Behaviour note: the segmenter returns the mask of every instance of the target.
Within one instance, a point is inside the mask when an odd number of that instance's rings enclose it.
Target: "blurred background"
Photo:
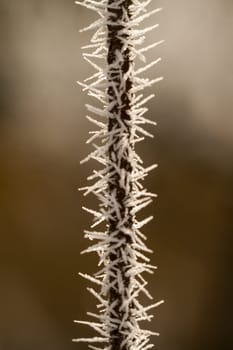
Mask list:
[[[94,198],[83,198],[77,188],[86,184],[86,177],[96,165],[92,163],[80,167],[79,161],[91,150],[85,141],[92,126],[85,118],[85,103],[91,101],[75,82],[89,76],[91,69],[82,59],[81,46],[88,43],[91,33],[80,34],[78,30],[91,22],[95,17],[93,13],[74,5],[73,0],[0,0],[1,51],[0,58],[0,227],[1,235],[0,262],[0,350],[56,350],[87,349],[86,344],[71,344],[71,338],[93,334],[84,326],[73,325],[73,319],[85,319],[86,310],[95,310],[95,302],[85,289],[88,284],[78,276],[78,271],[91,272],[97,269],[95,256],[80,256],[80,252],[89,244],[83,237],[83,230],[89,228],[91,217],[80,209],[82,205],[96,207]],[[146,164],[159,162],[159,168],[151,174],[144,185],[160,196],[145,213],[155,214],[155,220],[143,230],[148,236],[148,244],[154,251],[152,261],[160,268],[150,279],[150,289],[156,300],[165,299],[166,303],[157,310],[149,328],[161,332],[161,336],[155,339],[156,348],[162,350],[233,349],[232,298],[233,163],[233,120],[232,116],[233,98],[233,48],[232,44],[233,24],[233,0],[201,0],[191,1],[153,0],[152,6],[162,6],[165,10],[150,22],[159,20],[160,28],[148,36],[148,42],[158,39],[167,39],[164,45],[149,52],[147,62],[162,55],[163,63],[147,72],[152,77],[164,75],[165,81],[147,91],[156,93],[156,98],[148,104],[150,111],[147,116],[157,121],[159,126],[148,130],[155,133],[155,138],[148,140],[138,149]]]

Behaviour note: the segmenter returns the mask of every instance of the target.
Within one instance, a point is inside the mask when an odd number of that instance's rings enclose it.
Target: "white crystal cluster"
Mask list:
[[[97,313],[88,313],[95,321],[75,321],[75,322],[88,325],[98,333],[97,337],[73,339],[78,342],[87,341],[91,349],[118,350],[147,350],[154,346],[150,342],[150,336],[159,333],[141,329],[140,322],[146,320],[151,322],[152,316],[149,311],[164,302],[160,301],[147,306],[140,305],[139,296],[143,292],[150,300],[152,297],[147,289],[147,282],[143,276],[144,272],[153,273],[156,268],[150,264],[150,260],[145,254],[152,252],[145,244],[146,237],[141,231],[142,227],[154,217],[148,217],[140,221],[136,217],[137,213],[151,203],[152,198],[157,196],[149,192],[142,186],[142,181],[156,165],[144,167],[142,160],[135,150],[135,144],[143,140],[145,136],[154,136],[144,129],[145,124],[157,124],[143,116],[147,111],[145,104],[155,95],[143,96],[142,89],[160,81],[162,77],[151,80],[140,75],[162,60],[158,58],[146,65],[145,53],[163,42],[161,41],[142,47],[145,40],[145,34],[158,27],[158,23],[144,29],[139,26],[144,20],[159,12],[161,8],[147,11],[147,6],[153,1],[149,0],[81,0],[76,3],[96,12],[100,16],[97,20],[81,31],[94,30],[90,45],[82,47],[88,52],[83,53],[84,58],[96,71],[82,83],[79,83],[87,93],[98,101],[98,107],[91,105],[86,106],[89,113],[87,117],[89,121],[93,123],[97,129],[90,132],[90,137],[87,142],[93,144],[94,150],[85,158],[83,162],[93,159],[101,164],[100,169],[94,171],[88,178],[91,184],[81,189],[85,195],[91,193],[98,197],[99,203],[98,210],[83,208],[94,216],[94,221],[90,231],[85,231],[85,237],[95,242],[83,252],[96,252],[99,257],[99,271],[92,276],[85,274],[79,274],[95,284],[98,289],[88,288],[89,292],[98,300]],[[142,68],[136,68],[135,63],[137,57],[143,62]],[[103,343],[102,348],[91,345],[92,343]],[[101,229],[95,229],[99,224]],[[115,32],[112,37],[110,31]]]

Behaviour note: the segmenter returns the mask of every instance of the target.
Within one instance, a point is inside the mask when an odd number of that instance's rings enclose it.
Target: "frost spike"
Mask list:
[[[82,47],[89,52],[83,52],[83,57],[94,71],[82,82],[78,82],[83,91],[87,91],[89,96],[98,100],[98,107],[87,103],[86,108],[92,114],[86,118],[95,125],[96,130],[89,132],[90,136],[86,143],[91,143],[94,149],[81,163],[93,159],[100,163],[102,169],[96,170],[88,177],[88,181],[94,181],[89,185],[81,188],[85,195],[91,193],[95,195],[99,201],[98,209],[94,210],[83,207],[83,209],[94,216],[94,221],[91,226],[92,230],[85,230],[85,238],[96,241],[94,245],[89,246],[83,253],[96,252],[99,257],[99,270],[91,275],[80,273],[82,277],[95,284],[98,289],[86,288],[98,300],[97,313],[86,313],[92,317],[97,318],[99,322],[79,321],[74,322],[89,326],[99,333],[100,337],[74,339],[75,342],[104,343],[101,348],[90,345],[92,350],[146,350],[154,347],[150,342],[150,336],[159,333],[141,329],[139,322],[145,320],[149,321],[154,317],[147,312],[163,303],[162,301],[144,307],[137,301],[142,292],[151,300],[152,297],[147,289],[147,282],[142,276],[143,272],[152,273],[157,268],[149,264],[150,260],[145,254],[153,252],[144,244],[146,236],[139,230],[154,217],[151,216],[139,222],[135,215],[145,207],[150,204],[156,195],[143,188],[142,182],[151,170],[158,165],[143,166],[143,161],[136,152],[135,145],[146,137],[154,136],[140,125],[147,124],[156,125],[155,121],[143,117],[148,110],[144,105],[155,95],[144,96],[141,92],[144,88],[150,87],[164,78],[149,79],[139,76],[161,61],[160,57],[142,67],[136,68],[136,58],[146,61],[144,53],[164,42],[160,41],[141,47],[145,39],[145,34],[158,27],[158,24],[141,29],[140,24],[149,17],[161,11],[160,7],[147,12],[147,6],[153,1],[149,0],[80,0],[75,2],[96,12],[100,17],[81,31],[94,31],[89,44]],[[101,224],[101,230],[95,231],[94,227]]]
[[[71,341],[76,342],[88,342],[92,343],[93,341],[93,343],[98,342],[108,342],[108,338],[92,337],[94,338],[80,338],[74,339]]]

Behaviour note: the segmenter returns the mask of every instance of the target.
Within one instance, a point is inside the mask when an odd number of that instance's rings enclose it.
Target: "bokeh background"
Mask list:
[[[79,162],[90,150],[85,141],[91,126],[85,118],[85,102],[90,101],[75,82],[88,76],[91,68],[82,60],[80,48],[90,39],[90,33],[78,34],[78,29],[87,25],[95,16],[86,10],[74,5],[73,0],[0,0],[1,51],[0,56],[0,226],[1,234],[0,263],[0,350],[58,350],[85,349],[87,345],[70,343],[73,337],[91,335],[87,328],[73,324],[72,319],[84,319],[86,310],[94,310],[95,302],[85,289],[87,284],[78,277],[78,271],[89,272],[96,270],[97,257],[78,254],[89,244],[83,237],[83,230],[89,228],[91,217],[80,209],[82,205],[96,207],[94,198],[85,198],[76,190],[87,182],[85,178],[96,164],[80,166]],[[159,168],[146,180],[146,186],[160,196],[144,214],[153,213],[156,219],[144,229],[148,237],[148,245],[155,250],[151,260],[160,268],[150,280],[150,289],[156,300],[164,298],[167,302],[157,310],[150,328],[161,332],[161,336],[154,341],[159,350],[233,349],[232,296],[233,164],[233,120],[232,116],[233,98],[233,4],[232,0],[160,0],[152,0],[152,6],[163,6],[165,11],[153,19],[160,22],[160,28],[148,37],[148,42],[158,39],[166,39],[166,44],[148,53],[148,60],[161,56],[164,62],[147,73],[152,76],[165,75],[165,81],[151,89],[157,97],[149,103],[150,111],[148,116],[158,122],[154,139],[146,141],[139,151],[146,163],[159,162]]]

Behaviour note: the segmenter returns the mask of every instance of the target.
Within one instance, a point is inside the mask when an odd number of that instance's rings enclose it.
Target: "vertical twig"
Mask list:
[[[128,298],[118,289],[114,287],[114,270],[118,270],[124,289],[130,289],[131,280],[127,273],[126,266],[130,263],[123,260],[122,253],[128,245],[132,245],[132,239],[130,235],[127,235],[118,228],[119,224],[119,219],[117,213],[117,209],[120,213],[120,217],[125,219],[125,227],[132,230],[133,220],[133,216],[130,209],[126,204],[127,198],[133,189],[131,177],[132,171],[132,166],[130,156],[133,148],[132,139],[132,131],[130,107],[132,100],[131,92],[132,84],[132,78],[130,72],[133,64],[130,46],[126,44],[130,39],[130,27],[124,34],[124,24],[120,24],[122,19],[125,18],[126,23],[130,26],[130,22],[131,14],[128,7],[133,4],[131,0],[123,1],[120,7],[114,8],[110,6],[114,4],[114,0],[108,0],[108,22],[107,29],[108,39],[107,44],[108,52],[107,56],[108,70],[108,86],[109,113],[108,130],[110,133],[114,130],[123,130],[113,136],[113,141],[109,148],[109,158],[112,164],[108,172],[115,174],[110,177],[109,186],[109,196],[115,196],[118,208],[115,209],[109,221],[109,233],[110,237],[117,232],[116,238],[120,241],[125,241],[116,249],[110,249],[109,259],[113,263],[110,276],[110,282],[113,286],[109,290],[109,297],[110,305],[116,301],[118,301],[110,315],[111,319],[116,315],[120,322],[110,333],[110,342],[112,350],[118,350],[123,342],[122,350],[127,350],[127,342],[124,342],[124,336],[122,331],[130,331],[128,326],[126,329],[122,327],[125,315],[121,307],[123,303],[123,298]],[[125,142],[129,148],[125,148],[125,157],[119,157],[119,147]],[[121,171],[125,172],[124,181],[128,183],[129,193],[127,194],[126,189],[121,183]],[[128,306],[128,314],[125,323],[130,321],[133,306],[132,302]],[[115,164],[119,168],[119,172],[114,171]]]
[[[80,274],[84,277],[100,286],[100,290],[88,289],[99,301],[99,313],[90,315],[97,318],[98,322],[75,321],[83,324],[87,324],[99,333],[100,337],[75,339],[74,341],[86,341],[90,343],[106,343],[105,350],[146,350],[154,345],[149,344],[150,336],[159,334],[141,329],[140,321],[151,320],[152,315],[148,314],[149,310],[160,305],[163,301],[145,307],[141,305],[138,299],[140,293],[144,292],[148,297],[152,298],[146,288],[147,283],[142,276],[143,272],[153,273],[155,267],[149,264],[149,259],[144,252],[150,252],[143,241],[145,237],[139,229],[152,219],[148,217],[140,222],[136,219],[136,213],[149,204],[155,195],[143,188],[141,182],[156,165],[144,168],[141,159],[135,151],[135,144],[140,141],[146,136],[153,136],[140,126],[147,123],[156,124],[143,116],[147,109],[143,106],[153,95],[144,98],[142,94],[137,93],[163,78],[159,78],[152,80],[141,78],[140,74],[159,62],[160,58],[139,69],[135,70],[135,58],[139,57],[145,63],[144,52],[158,45],[161,41],[144,48],[136,48],[143,43],[145,33],[157,27],[156,25],[143,29],[137,29],[138,25],[145,19],[161,10],[157,9],[146,13],[146,8],[150,1],[128,0],[84,0],[75,2],[98,13],[101,18],[83,30],[96,29],[89,45],[84,49],[92,49],[92,53],[85,53],[84,58],[98,72],[79,85],[91,95],[103,104],[103,109],[87,105],[88,111],[94,114],[99,118],[105,118],[105,123],[88,116],[89,120],[100,128],[93,132],[88,142],[93,142],[96,138],[100,141],[99,145],[94,144],[95,149],[84,161],[94,159],[103,165],[102,169],[93,173],[88,179],[92,180],[96,179],[95,183],[82,189],[86,194],[91,193],[95,194],[100,202],[98,211],[83,208],[95,216],[95,220],[92,228],[105,221],[107,226],[104,232],[86,231],[86,237],[99,242],[88,248],[85,252],[98,252],[102,269],[93,276]],[[102,68],[98,60],[106,61],[106,67]],[[94,349],[99,348],[88,345]]]

